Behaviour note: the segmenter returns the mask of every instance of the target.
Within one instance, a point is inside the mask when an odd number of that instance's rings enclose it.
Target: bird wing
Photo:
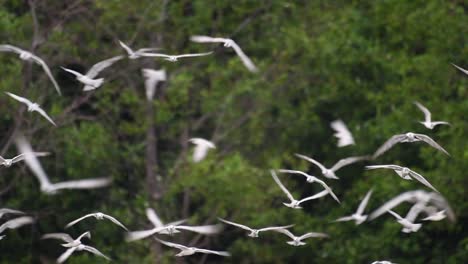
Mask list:
[[[228,257],[232,255],[228,252],[224,251],[217,251],[205,249],[196,248],[192,248],[197,252],[207,254],[214,254],[222,256],[225,256]]]
[[[258,229],[259,232],[269,231],[273,231],[281,229],[285,229],[290,228],[294,226],[294,224],[290,225],[282,226],[280,226],[269,227]]]
[[[339,218],[333,221],[336,222],[341,222],[354,220],[355,219],[351,216],[346,216]]]
[[[77,247],[72,247],[68,249],[61,255],[59,257],[57,260],[57,263],[62,263],[66,261],[73,253],[75,250],[76,252]]]
[[[421,183],[428,187],[437,192],[439,192],[436,188],[431,185],[423,176],[419,174],[414,171],[410,170],[409,173],[412,177]]]
[[[450,154],[442,147],[433,140],[433,139],[426,135],[422,134],[415,134],[415,137],[420,140],[425,142],[435,148],[450,156]]]
[[[166,226],[177,226],[182,224],[186,222],[188,220],[186,219],[181,219],[183,220],[179,220],[172,222],[171,222],[165,225]]]
[[[275,229],[274,231],[281,233],[286,235],[292,239],[296,238],[295,237],[288,229]]]
[[[279,171],[278,169],[278,172],[283,173],[287,173],[291,174],[300,175],[307,177],[308,177],[312,176],[307,174],[307,173],[301,171],[295,170],[280,169]]]
[[[38,108],[36,111],[45,118],[51,123],[55,126],[57,126],[56,124],[47,114],[42,108]]]
[[[0,155],[0,163],[3,164],[7,161],[2,157]]]
[[[272,176],[274,180],[281,189],[288,197],[291,201],[293,201],[295,200],[292,195],[281,182],[274,171],[272,170],[270,170]]]
[[[154,239],[159,242],[167,246],[175,248],[182,250],[186,250],[189,248],[186,246],[182,245],[166,241],[162,240],[159,239],[155,237]]]
[[[190,39],[191,41],[199,43],[223,43],[229,40],[225,38],[215,38],[207,36],[195,35],[193,36],[191,36]]]
[[[452,63],[452,65],[464,73],[468,75],[468,71]]]
[[[320,168],[320,170],[326,170],[325,166],[322,165],[322,164],[315,160],[311,158],[304,155],[298,154],[296,153],[295,155],[298,157],[308,161],[314,164]]]
[[[365,209],[372,194],[373,190],[369,190],[359,205],[357,210],[356,213],[357,214],[362,215]]]
[[[329,191],[325,189],[325,190],[322,191],[316,194],[305,198],[300,200],[299,203],[299,204],[304,202],[307,201],[317,199],[322,197],[330,193],[329,192]]]
[[[73,70],[63,67],[61,67],[64,71],[68,72],[76,76],[77,77],[84,76],[83,74]]]
[[[301,240],[312,237],[319,238],[329,237],[328,234],[322,233],[312,232],[308,232],[310,233],[307,233],[299,237],[299,240]]]
[[[395,212],[391,210],[388,210],[388,213],[392,214],[396,219],[401,220],[403,219],[400,215]]]
[[[145,79],[145,87],[147,98],[148,100],[152,100],[154,96],[158,82],[162,81],[166,81],[166,74],[165,70],[142,69],[142,73]]]
[[[12,163],[15,163],[21,161],[25,159],[25,154],[20,154],[18,155],[12,159]],[[34,152],[33,155],[35,155],[36,157],[47,156],[51,154],[48,152]]]
[[[71,222],[66,225],[65,228],[68,228],[83,220],[83,219],[87,219],[86,218],[94,216],[94,214],[92,213],[90,214],[88,214]]]
[[[8,221],[1,225],[0,228],[0,233],[7,229],[15,229],[27,224],[30,224],[34,222],[34,220],[32,217],[26,216],[22,216]]]
[[[44,60],[35,55],[32,54],[31,59],[41,66],[46,74],[52,82],[59,95],[61,95],[60,87],[59,86],[52,74],[49,67],[48,66],[44,61]]]
[[[216,225],[196,226],[183,226],[179,225],[174,227],[179,230],[180,229],[194,232],[206,235],[216,234],[220,232],[222,229],[222,225],[216,224]]]
[[[103,214],[104,218],[107,218],[108,219],[115,224],[121,227],[125,230],[128,231],[128,229],[119,221],[115,218],[109,215]]]
[[[105,60],[95,64],[91,68],[86,74],[89,78],[95,78],[99,73],[100,72],[106,68],[110,67],[111,65],[120,60],[124,58],[124,56],[120,55]]]
[[[351,132],[349,130],[345,124],[342,120],[336,120],[330,123],[330,126],[337,132],[333,135],[338,138],[338,147],[342,147],[355,144],[355,142]]]
[[[247,69],[252,72],[258,72],[258,70],[257,68],[251,60],[242,50],[238,45],[236,42],[232,41],[232,46],[231,46],[239,57]]]
[[[374,159],[381,155],[385,152],[389,150],[391,148],[396,144],[400,142],[406,138],[406,135],[404,134],[400,134],[392,136],[390,139],[389,139],[373,154],[372,158]]]
[[[414,101],[414,104],[424,113],[425,117],[425,121],[427,122],[431,122],[431,114],[429,110],[424,106],[418,102],[416,101]]]
[[[424,203],[420,202],[419,203],[415,203],[410,209],[405,217],[405,219],[406,219],[412,223],[416,220],[417,216],[419,215],[421,211],[424,211],[425,207]]]
[[[6,208],[1,208],[0,211],[0,219],[4,216],[2,215],[9,214],[25,214],[24,212],[17,210]]]
[[[324,187],[332,197],[334,199],[339,203],[340,203],[340,201],[337,196],[336,196],[332,190],[324,181],[317,179],[315,179],[315,181]]]
[[[343,167],[359,161],[365,160],[369,160],[371,158],[368,156],[352,156],[354,157],[350,157],[342,159],[341,159],[331,167],[330,171],[331,170],[335,172],[341,168]]]
[[[245,225],[240,224],[233,222],[220,218],[217,218],[221,221],[227,224],[235,226],[241,228],[245,230],[251,231],[253,230],[249,227]]]
[[[193,57],[195,57],[206,56],[211,54],[214,52],[207,52],[203,53],[197,53],[187,54],[175,55],[176,58]]]
[[[119,44],[120,44],[122,48],[124,48],[126,52],[130,55],[130,54],[134,53],[132,49],[124,43],[123,42],[119,40]]]
[[[23,136],[18,136],[15,140],[17,147],[21,153],[25,154],[25,161],[27,165],[39,181],[41,186],[41,190],[47,188],[51,186],[51,183],[48,178],[39,161],[35,155],[33,154],[34,152],[31,147],[30,145]]]
[[[0,45],[0,52],[13,52],[19,54],[22,52],[24,52],[24,50],[15,46],[7,44],[3,44],[5,45]]]
[[[56,239],[61,240],[65,242],[70,243],[74,241],[74,239],[69,235],[65,233],[50,233],[42,236],[41,239]]]
[[[105,255],[95,248],[87,245],[86,246],[85,244],[83,249],[96,255],[104,258],[108,260],[112,260],[110,258]]]
[[[365,166],[366,171],[367,170],[380,169],[391,169],[395,171],[399,171],[403,168],[402,167],[397,165],[390,164],[388,165],[375,165]]]
[[[154,209],[150,208],[146,208],[146,215],[149,221],[156,227],[163,227],[164,225],[161,219],[159,218]]]
[[[148,230],[136,231],[128,232],[125,237],[125,240],[128,242],[144,239],[145,238],[153,235],[162,230],[162,228],[152,228],[154,229]]]
[[[16,95],[9,92],[6,92],[7,95],[8,93],[8,95],[16,100],[29,106],[29,105],[33,103],[29,100],[23,97],[19,96]]]
[[[194,149],[193,156],[193,160],[194,162],[198,162],[204,159],[207,154],[208,150],[208,148],[204,145],[196,145]]]
[[[401,203],[407,201],[411,201],[417,198],[418,194],[422,194],[422,192],[420,191],[410,191],[403,193],[393,198],[385,203],[369,215],[369,220],[372,220],[387,212]]]
[[[431,123],[435,126],[440,125],[449,125],[450,127],[450,123],[445,121],[435,121]]]
[[[90,189],[99,188],[107,186],[113,181],[109,178],[96,178],[94,179],[86,179],[82,180],[70,181],[62,182],[54,184],[54,186],[57,190],[62,189]]]

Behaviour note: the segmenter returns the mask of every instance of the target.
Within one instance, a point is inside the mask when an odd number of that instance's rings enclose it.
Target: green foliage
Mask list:
[[[145,215],[145,207],[153,207],[165,222],[186,218],[194,225],[215,223],[218,216],[254,227],[294,224],[293,232],[299,234],[311,231],[329,233],[330,239],[309,239],[306,246],[296,248],[285,244],[287,237],[278,233],[266,233],[256,240],[246,237],[245,232],[228,226],[222,234],[198,241],[205,247],[232,252],[232,258],[208,257],[205,261],[211,263],[337,263],[368,263],[380,259],[388,259],[398,263],[468,263],[468,233],[464,226],[468,218],[467,186],[468,152],[466,141],[468,102],[468,77],[452,67],[450,62],[468,68],[468,37],[466,5],[460,1],[236,1],[235,5],[229,1],[58,1],[35,1],[40,40],[34,51],[48,63],[65,96],[59,97],[40,66],[22,62],[12,53],[0,52],[0,88],[38,101],[60,125],[55,129],[35,113],[26,113],[21,105],[5,95],[0,95],[0,148],[2,157],[17,154],[10,138],[16,130],[25,133],[36,151],[48,151],[53,154],[40,160],[52,181],[109,176],[114,180],[111,188],[87,191],[65,191],[52,197],[40,193],[37,180],[23,164],[1,169],[0,192],[1,206],[23,210],[38,218],[35,226],[7,231],[7,237],[0,242],[0,263],[28,263],[55,259],[64,251],[57,242],[38,240],[43,233],[62,232],[66,223],[87,213],[102,211],[122,220],[132,231],[151,227]],[[367,191],[374,188],[367,212],[402,192],[424,188],[414,181],[403,181],[392,172],[363,171],[363,164],[353,165],[338,171],[339,181],[327,180],[342,202],[339,206],[330,196],[304,204],[304,210],[292,210],[281,205],[287,199],[268,174],[270,169],[289,168],[303,170],[315,175],[320,172],[308,163],[295,157],[294,153],[309,155],[330,166],[340,158],[371,153],[392,135],[409,131],[428,134],[450,152],[450,158],[423,144],[399,144],[372,163],[379,164],[393,163],[407,166],[424,175],[450,202],[458,218],[454,225],[446,221],[425,224],[417,234],[400,233],[401,227],[389,215],[356,227],[353,223],[330,223],[336,218],[353,212]],[[106,222],[89,219],[67,230],[74,237],[89,229],[93,236],[89,243],[118,263],[174,263],[174,251],[166,248],[156,249],[151,239],[126,244],[122,230]],[[71,67],[83,72],[100,60],[124,53],[117,41],[122,40],[133,48],[160,47],[163,53],[173,54],[214,50],[211,56],[183,60],[173,63],[155,59],[121,60],[101,74],[107,80],[102,87],[88,95],[81,91],[82,85],[58,67]],[[35,31],[28,1],[0,0],[0,37],[3,42],[30,49]],[[233,38],[260,69],[260,74],[250,74],[231,49],[218,45],[191,43],[189,37],[197,34]],[[160,198],[149,198],[146,157],[147,133],[153,123],[155,127],[157,162],[152,165],[162,194]],[[141,68],[166,68],[169,79],[158,88],[156,99],[148,104],[146,100]],[[329,122],[342,118],[354,134],[357,145],[338,149]],[[191,149],[186,139],[200,137],[215,140],[217,147],[200,163],[191,162]],[[299,177],[280,174],[281,181],[299,198],[321,191],[319,186],[307,184]],[[426,130],[418,122],[424,115],[412,104],[416,99],[431,109],[434,119],[451,121],[452,126]],[[69,259],[69,263],[107,263],[102,259],[80,251]],[[196,235],[184,234],[168,240],[189,244]],[[186,258],[188,263],[202,261],[202,255]],[[402,214],[410,207],[402,206],[396,209]],[[75,109],[69,107],[84,99]]]

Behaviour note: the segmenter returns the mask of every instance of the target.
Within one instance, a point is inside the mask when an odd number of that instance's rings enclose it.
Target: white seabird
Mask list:
[[[336,120],[330,123],[330,126],[337,132],[333,135],[338,139],[338,147],[342,147],[355,144],[355,142],[351,132],[349,130],[345,124],[342,120]]]
[[[44,117],[51,123],[55,126],[56,126],[55,122],[48,116],[44,110],[40,108],[39,104],[31,102],[31,101],[23,97],[13,94],[9,92],[6,92],[7,95],[20,102],[27,105],[27,111],[30,112],[36,111],[37,112]]]
[[[311,158],[301,154],[294,154],[298,157],[312,163],[318,167],[321,171],[322,175],[327,178],[334,179],[340,179],[336,176],[335,172],[341,168],[354,163],[359,162],[357,161],[369,160],[369,156],[357,156],[341,159],[337,162],[329,169],[317,161]]]
[[[198,35],[190,37],[191,41],[199,43],[223,43],[225,47],[229,48],[233,48],[237,55],[238,55],[242,62],[249,71],[254,72],[258,72],[258,70],[251,60],[250,59],[242,50],[238,45],[238,44],[231,39],[227,38],[215,38],[207,36],[201,36]]]
[[[245,225],[240,224],[233,222],[221,218],[217,218],[221,221],[227,224],[235,226],[248,231],[251,232],[247,235],[250,237],[254,237],[254,238],[258,237],[260,232],[271,231],[277,230],[280,229],[286,229],[294,226],[295,225],[279,226],[267,227],[258,229],[254,229],[249,227]]]
[[[359,205],[358,208],[354,214],[336,219],[335,222],[339,222],[348,221],[354,220],[356,225],[360,225],[362,223],[367,220],[368,215],[364,215],[363,213],[367,205],[373,190],[369,190]]]
[[[414,104],[424,113],[425,117],[425,121],[421,121],[419,122],[427,128],[432,130],[435,126],[440,125],[450,125],[448,122],[444,121],[432,121],[431,118],[431,112],[424,106],[418,102],[415,101]]]

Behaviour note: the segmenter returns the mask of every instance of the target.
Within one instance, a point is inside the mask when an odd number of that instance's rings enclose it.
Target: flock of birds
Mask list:
[[[408,168],[393,164],[365,166],[366,170],[391,169],[404,180],[415,180],[430,188],[432,192],[421,190],[407,191],[391,199],[368,215],[364,213],[374,190],[369,190],[360,203],[356,211],[350,215],[338,218],[334,222],[354,221],[356,225],[373,220],[386,213],[393,215],[402,227],[402,232],[417,232],[423,224],[416,222],[421,213],[426,214],[422,221],[439,221],[447,218],[454,221],[455,215],[447,202],[434,186],[420,174]],[[152,238],[162,244],[180,250],[176,256],[187,256],[197,253],[230,256],[229,252],[212,250],[186,246],[163,240],[154,235],[172,235],[187,231],[207,235],[220,233],[224,227],[220,224],[197,226],[184,225],[187,219],[179,220],[164,224],[153,208],[146,208],[146,215],[153,228],[131,232],[123,223],[113,217],[100,212],[90,213],[67,224],[65,229],[76,225],[89,218],[100,220],[106,219],[124,230],[126,241],[130,242],[148,238]],[[282,203],[288,208],[301,209],[301,204],[329,195],[337,202],[341,202],[330,186],[322,180],[303,171],[288,169],[270,170],[273,179],[290,201]],[[39,181],[41,191],[46,194],[55,194],[65,189],[91,189],[109,186],[113,180],[106,178],[83,179],[52,183],[43,169],[38,158],[50,154],[46,152],[35,152],[25,138],[20,135],[14,139],[20,154],[12,159],[0,158],[0,165],[8,167],[23,160]],[[102,86],[105,78],[97,78],[100,73],[122,59],[127,58],[132,60],[145,57],[158,58],[173,62],[183,58],[207,56],[213,52],[176,55],[169,55],[155,52],[158,48],[143,48],[134,50],[124,43],[119,41],[127,56],[119,55],[95,64],[85,74],[62,67],[64,71],[74,75],[78,81],[84,85],[83,91],[92,91]],[[324,178],[338,180],[337,171],[344,167],[357,162],[374,160],[399,143],[423,142],[449,156],[447,151],[427,135],[409,132],[392,136],[372,155],[350,157],[342,159],[329,168],[312,158],[301,154],[294,154],[299,158],[311,163],[318,168]],[[253,228],[226,219],[218,218],[222,223],[248,231],[248,237],[257,238],[261,232],[274,231],[285,235],[290,238],[289,245],[300,246],[307,244],[303,240],[310,238],[326,238],[330,235],[319,232],[309,232],[299,236],[294,235],[290,230],[294,225]],[[86,251],[109,260],[111,259],[97,249],[82,242],[83,238],[91,239],[91,233],[87,231],[74,239],[67,233],[51,233],[42,235],[42,239],[50,239],[61,240],[66,251],[57,258],[57,263],[63,263],[75,252]],[[304,177],[306,182],[319,184],[323,190],[311,196],[297,200],[280,180],[276,173],[298,175]],[[222,43],[225,47],[233,49],[250,72],[258,72],[257,68],[233,40],[225,38],[214,38],[206,36],[192,36],[191,41],[201,43]],[[44,60],[28,51],[11,45],[0,45],[0,52],[11,52],[19,54],[19,58],[26,61],[31,61],[40,65],[51,80],[57,92],[61,94],[60,88]],[[0,219],[5,215],[21,215],[0,225],[0,235],[8,229],[15,229],[35,222],[34,218],[21,211],[5,208],[0,210]],[[166,80],[165,70],[141,69],[145,81],[147,100],[153,100],[157,83]],[[331,127],[336,131],[335,135],[338,139],[338,148],[355,144],[352,134],[341,119],[331,123]],[[194,144],[193,162],[201,162],[207,155],[209,150],[216,148],[214,143],[202,138],[193,138],[189,141]],[[8,96],[26,105],[29,112],[37,112],[55,126],[53,119],[36,103],[24,97],[6,91]],[[418,102],[414,104],[424,113],[425,119],[420,123],[430,130],[439,125],[450,125],[446,121],[432,121],[430,111]],[[404,202],[413,203],[405,218],[391,210]],[[388,264],[393,262],[384,260],[372,262],[376,264]],[[467,74],[466,70],[454,65],[460,70]],[[0,240],[6,237],[2,234]]]

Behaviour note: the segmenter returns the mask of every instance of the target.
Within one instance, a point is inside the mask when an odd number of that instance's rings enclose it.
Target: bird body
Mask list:
[[[425,120],[423,121],[418,121],[427,128],[432,130],[435,126],[440,125],[450,125],[448,122],[444,121],[432,121],[431,118],[431,112],[424,106],[418,102],[415,101],[414,104],[423,112],[425,116]]]
[[[247,226],[229,221],[224,219],[218,218],[221,221],[227,224],[235,226],[243,229],[249,231],[248,237],[254,237],[254,238],[258,237],[260,232],[271,231],[273,231],[279,229],[286,229],[291,227],[295,225],[279,226],[269,227],[257,229],[254,229]]]
[[[108,219],[109,220],[115,224],[119,226],[125,230],[128,231],[128,230],[123,224],[113,217],[109,215],[99,212],[95,213],[88,214],[71,222],[67,224],[65,228],[68,228],[83,220],[87,218],[92,217],[96,218],[98,220]]]
[[[373,155],[373,159],[377,158],[398,143],[407,142],[409,143],[422,141],[437,149],[441,151],[447,155],[449,155],[449,153],[432,139],[428,136],[423,134],[419,134],[411,132],[407,132],[409,133],[395,135],[393,136],[384,143]]]
[[[369,190],[359,205],[359,206],[355,213],[354,212],[351,216],[347,216],[339,218],[334,222],[338,222],[349,221],[354,220],[356,225],[360,225],[361,224],[365,221],[367,220],[368,216],[363,214],[364,211],[372,194],[372,190]]]
[[[207,154],[209,149],[215,149],[216,147],[214,143],[205,139],[201,138],[192,138],[188,140],[195,145],[195,148],[193,154],[193,160],[195,163],[199,162],[205,158]]]
[[[61,95],[60,87],[59,87],[50,70],[46,63],[42,59],[28,51],[22,49],[12,45],[6,44],[2,45],[0,45],[0,52],[13,52],[19,54],[19,58],[25,61],[29,61],[34,62],[42,67],[44,71],[49,78],[52,82],[59,95]]]
[[[352,164],[356,162],[364,160],[368,160],[370,158],[367,156],[357,156],[341,159],[337,162],[331,168],[327,168],[319,162],[311,158],[301,154],[294,154],[298,157],[312,163],[318,167],[321,171],[322,175],[327,178],[334,179],[340,179],[336,176],[335,172],[341,168],[348,165]]]
[[[157,238],[153,238],[157,241],[167,246],[179,249],[180,251],[179,253],[174,256],[180,257],[192,255],[196,253],[210,254],[214,254],[222,256],[229,257],[231,253],[224,251],[216,251],[204,249],[202,249],[194,247],[189,247],[182,245],[162,240],[161,240]]]
[[[6,92],[7,96],[8,95],[14,99],[26,105],[27,107],[27,111],[30,112],[36,111],[37,112],[44,117],[51,123],[55,126],[56,126],[55,122],[48,116],[44,110],[40,108],[39,104],[31,102],[31,101],[23,97],[13,94],[9,92]]]
[[[330,195],[339,203],[341,202],[333,192],[331,188],[324,182],[317,178],[304,172],[295,170],[289,170],[281,169],[277,171],[283,173],[285,173],[296,174],[301,175],[306,177],[306,181],[309,183],[318,183],[326,190],[327,190]]]
[[[354,145],[355,143],[354,139],[351,132],[349,130],[345,124],[342,120],[335,120],[329,125],[337,132],[333,135],[338,139],[338,147],[344,147],[350,145]]]
[[[415,179],[424,185],[428,187],[437,192],[439,191],[434,187],[421,175],[410,169],[409,168],[391,164],[392,165],[378,165],[366,166],[367,171],[368,170],[377,169],[391,169],[395,171],[402,179],[409,180]]]
[[[65,189],[89,189],[100,188],[108,186],[112,181],[110,178],[101,178],[87,179],[68,181],[55,183],[51,183],[37,158],[33,153],[35,153],[32,149],[29,143],[21,135],[14,140],[19,150],[24,154],[24,158],[26,163],[30,169],[39,181],[41,191],[47,194],[55,194],[59,191]]]
[[[416,232],[421,228],[422,224],[418,223],[414,223],[407,218],[404,218],[399,215],[395,212],[391,210],[387,211],[394,216],[397,220],[397,222],[403,226],[402,232],[407,233]]]
[[[293,240],[286,242],[286,243],[293,246],[301,246],[307,244],[301,240],[303,240],[309,238],[324,238],[328,237],[328,235],[324,233],[310,232],[305,234],[301,236],[296,236],[292,234],[289,230],[285,229],[279,229],[274,231],[282,233],[284,234],[291,238]]]
[[[227,38],[215,38],[207,36],[200,36],[196,35],[198,36],[193,36],[191,37],[191,41],[199,43],[223,43],[224,47],[230,48],[234,48],[233,49],[241,60],[244,65],[249,71],[254,72],[259,72],[257,68],[251,60],[242,50],[236,42],[231,39]]]

